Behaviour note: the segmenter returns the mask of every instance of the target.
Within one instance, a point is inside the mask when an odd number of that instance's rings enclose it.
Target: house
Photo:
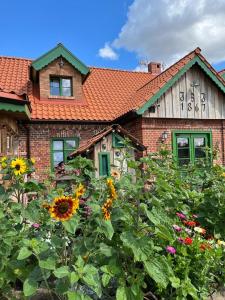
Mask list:
[[[196,161],[200,158],[204,158],[208,154],[204,151],[206,146],[219,150],[218,162],[224,164],[225,158],[224,126],[225,122],[225,71],[218,73],[203,56],[199,48],[189,53],[167,69],[162,72],[160,63],[150,62],[148,66],[148,72],[136,72],[103,68],[88,67],[60,43],[56,47],[35,60],[11,57],[0,57],[0,156],[7,155],[16,155],[35,158],[37,170],[36,175],[41,181],[59,163],[67,160],[68,156],[77,149],[87,146],[94,137],[105,128],[114,124],[118,124],[147,148],[148,152],[156,151],[162,142],[172,149],[176,161],[181,165]]]
[[[95,135],[83,145],[79,147],[73,152],[69,155],[69,159],[80,155],[94,161],[94,165],[96,172],[96,177],[101,176],[109,176],[113,172],[132,172],[129,168],[127,164],[127,159],[131,160],[135,160],[140,152],[142,152],[147,149],[143,144],[126,130],[119,125],[115,124],[105,128],[100,132]]]

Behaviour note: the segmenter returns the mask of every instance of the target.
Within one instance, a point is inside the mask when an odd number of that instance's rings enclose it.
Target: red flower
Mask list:
[[[190,237],[186,237],[184,240],[184,244],[189,245],[190,245],[194,242],[193,241]]]
[[[196,222],[194,221],[184,221],[184,224],[187,226],[191,227],[195,227],[196,226]]]

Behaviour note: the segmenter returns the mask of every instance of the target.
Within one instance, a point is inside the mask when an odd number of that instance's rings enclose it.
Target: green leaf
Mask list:
[[[75,282],[76,283],[79,279],[79,275],[75,272],[71,272],[70,275],[70,282],[72,286]]]
[[[69,270],[68,266],[65,266],[58,268],[53,272],[56,277],[58,278],[62,278],[68,275],[69,274]]]
[[[107,257],[111,257],[112,256],[113,248],[103,243],[100,243],[99,248],[100,248],[100,252]]]
[[[0,209],[0,218],[1,220],[4,216],[4,212],[3,209]]]
[[[75,232],[77,228],[79,223],[79,219],[77,215],[75,216],[69,220],[67,221],[62,222],[63,225],[67,232],[72,233],[70,234],[75,234]]]
[[[32,255],[32,251],[31,251],[26,247],[22,247],[19,252],[17,259],[20,260],[26,259],[27,258]]]
[[[112,239],[114,232],[114,230],[112,224],[110,220],[101,220],[99,223],[98,231],[102,233],[110,240]]]
[[[23,285],[23,291],[25,296],[27,297],[33,295],[36,291],[38,287],[37,281],[27,278],[29,279],[26,279]]]
[[[127,300],[126,291],[125,287],[121,286],[120,285],[117,289],[116,294],[116,300]]]
[[[68,293],[67,291],[68,300],[92,300],[90,297],[79,292],[73,291],[69,291]]]
[[[177,289],[180,285],[180,279],[177,277],[169,277],[169,279],[171,283],[172,287],[176,288]]]
[[[39,266],[44,269],[53,270],[55,270],[55,263],[56,263],[54,258],[52,257],[48,257],[44,260],[39,260]]]
[[[173,271],[171,267],[169,265],[165,256],[159,256],[154,258],[153,258],[150,260],[144,262],[144,265],[147,272],[152,279],[157,283],[159,287],[166,288],[169,282],[169,278],[173,276]]]
[[[102,283],[105,288],[108,284],[111,278],[111,275],[105,273],[104,275],[103,273],[102,279]]]
[[[98,270],[98,269],[93,266],[88,264],[87,266],[86,264],[83,270],[84,273],[82,279],[92,290],[96,292],[96,294],[100,297],[102,292],[101,289],[101,284],[99,275]]]
[[[135,261],[142,261],[149,260],[147,259],[151,256],[152,250],[152,246],[148,237],[136,237],[133,233],[128,231],[129,232],[123,232],[120,236],[120,238],[123,242],[124,246],[125,246],[131,249],[133,253]]]

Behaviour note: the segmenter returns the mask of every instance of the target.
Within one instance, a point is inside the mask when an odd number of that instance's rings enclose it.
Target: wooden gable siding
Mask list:
[[[203,119],[225,119],[225,96],[223,93],[204,72],[196,64],[184,74],[170,89],[159,98],[155,104],[155,112],[151,112],[148,110],[144,113],[143,117],[164,118]],[[200,84],[194,88],[194,95],[193,92],[193,87],[191,86],[194,82]]]

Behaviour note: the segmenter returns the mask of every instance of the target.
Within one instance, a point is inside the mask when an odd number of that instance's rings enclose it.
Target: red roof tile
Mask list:
[[[27,94],[31,103],[33,120],[60,120],[107,121],[111,121],[117,118],[127,112],[127,109],[130,105],[130,97],[138,88],[142,86],[154,77],[152,74],[148,73],[127,71],[99,68],[92,67],[90,74],[83,85],[84,96],[86,101],[83,104],[69,101],[64,101],[64,103],[60,103],[53,100],[44,103],[34,96],[32,89],[32,84],[29,78],[29,67],[33,60],[10,57],[0,57],[0,91],[10,93],[14,93],[18,95]]]
[[[159,75],[155,76],[150,73],[137,72],[99,68],[94,67],[90,68],[91,72],[83,85],[83,89],[85,101],[82,102],[74,100],[74,102],[64,100],[60,102],[57,100],[41,101],[35,95],[35,88],[29,79],[29,68],[33,60],[10,57],[0,57],[0,92],[7,93],[13,93],[19,96],[27,94],[31,103],[32,111],[31,119],[35,120],[86,121],[112,121],[132,110],[139,108],[154,95],[171,79],[190,61],[197,55],[219,79],[224,85],[225,82],[205,59],[201,54],[199,47],[181,59]]]

